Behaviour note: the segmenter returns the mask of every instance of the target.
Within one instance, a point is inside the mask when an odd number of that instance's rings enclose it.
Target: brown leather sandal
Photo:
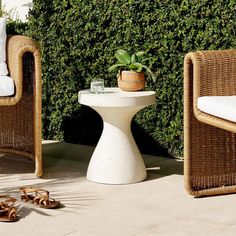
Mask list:
[[[53,198],[49,197],[49,191],[43,189],[39,189],[31,187],[23,187],[21,188],[20,189],[21,194],[22,192],[21,199],[22,201],[27,202],[34,204],[39,207],[44,208],[51,209],[60,207],[61,205],[60,201],[57,201]]]
[[[0,201],[0,222],[14,222],[18,220],[17,213],[16,215],[17,209],[13,205],[16,201],[16,199],[8,196],[6,195],[0,195],[0,198],[5,198],[5,200],[4,201]]]

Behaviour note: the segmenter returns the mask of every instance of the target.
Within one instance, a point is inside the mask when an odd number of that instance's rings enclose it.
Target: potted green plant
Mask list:
[[[111,71],[118,70],[118,75],[117,73],[118,81],[118,87],[126,91],[135,91],[142,90],[145,86],[145,72],[149,74],[152,78],[153,79],[155,79],[155,77],[151,70],[144,63],[154,58],[149,57],[151,58],[145,58],[144,53],[143,51],[136,52],[131,55],[125,50],[121,49],[118,49],[115,54],[116,60],[117,58],[117,63],[108,68],[109,73]]]

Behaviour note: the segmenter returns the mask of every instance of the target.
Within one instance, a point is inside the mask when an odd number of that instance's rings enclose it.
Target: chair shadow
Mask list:
[[[0,174],[15,174],[26,173],[30,173],[34,172],[34,170],[35,166],[33,161],[23,156],[16,155],[14,154],[0,153]]]
[[[43,150],[44,166],[43,165],[44,173],[41,179],[64,178],[82,178],[86,176],[87,168],[94,149],[93,147],[78,145],[63,142],[59,142],[61,143],[47,144],[43,146]]]
[[[183,159],[179,159],[162,157],[152,158],[148,157],[148,158],[144,156],[144,160],[147,172],[148,177],[147,177],[146,181],[150,181],[151,180],[160,178],[172,175],[183,175]]]

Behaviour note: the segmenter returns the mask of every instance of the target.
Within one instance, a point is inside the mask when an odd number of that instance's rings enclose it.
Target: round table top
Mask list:
[[[116,87],[113,87],[109,88],[105,88],[104,93],[100,94],[92,94],[89,89],[85,90],[81,90],[79,93],[78,99],[79,103],[85,105],[89,106],[110,107],[131,107],[144,106],[144,107],[155,103],[156,95],[157,94],[153,91],[142,91],[130,92],[124,91]]]

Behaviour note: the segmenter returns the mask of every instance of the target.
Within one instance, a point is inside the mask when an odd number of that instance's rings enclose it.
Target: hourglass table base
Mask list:
[[[87,172],[87,179],[94,182],[109,184],[127,184],[140,182],[146,178],[147,174],[144,162],[142,157],[133,137],[131,130],[131,122],[134,115],[141,109],[154,103],[155,101],[155,92],[151,91],[129,92],[125,92],[117,88],[105,88],[105,92],[102,94],[92,94],[87,90],[83,90],[79,92],[79,102],[92,108],[103,118],[103,132],[91,158]]]

